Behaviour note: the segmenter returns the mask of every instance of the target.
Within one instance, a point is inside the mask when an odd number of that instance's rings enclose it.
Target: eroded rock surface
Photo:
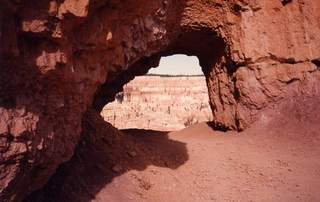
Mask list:
[[[120,130],[125,129],[131,129],[135,128],[162,131],[167,131],[180,130],[186,127],[199,122],[207,122],[212,121],[212,113],[209,104],[209,99],[204,76],[176,77],[143,76],[141,77],[137,77],[126,85],[125,84],[124,91],[118,94],[115,101],[106,105],[102,110],[101,114],[105,121],[110,123]]]
[[[177,53],[197,56],[205,74],[207,83],[215,127],[225,130],[243,130],[261,116],[260,112],[276,101],[303,93],[319,96],[317,85],[319,81],[320,51],[320,25],[319,0],[312,1],[248,0],[244,1],[232,0],[215,0],[211,1],[199,0],[158,1],[130,0],[123,1],[117,0],[106,1],[86,0],[55,0],[49,1],[1,0],[1,46],[0,145],[1,158],[0,171],[0,188],[1,198],[5,201],[19,201],[33,190],[41,188],[55,171],[58,165],[69,160],[72,156],[81,131],[81,118],[89,104],[99,112],[105,104],[113,100],[115,94],[122,90],[122,86],[137,75],[145,74],[151,66],[157,66],[160,57]],[[309,87],[300,90],[301,85]]]
[[[62,164],[48,182],[43,189],[33,192],[25,201],[29,202],[44,201],[52,202],[57,201],[90,201],[95,199],[95,195],[107,184],[113,181],[114,178],[132,169],[137,170],[145,170],[149,165],[153,165],[161,167],[169,167],[174,169],[185,162],[188,158],[186,150],[185,144],[179,142],[179,147],[185,154],[183,157],[179,156],[179,160],[173,159],[166,156],[163,152],[153,149],[148,145],[138,141],[130,136],[119,131],[110,124],[105,122],[99,114],[94,110],[89,108],[82,118],[82,131],[77,145],[75,149],[75,153],[67,163]],[[172,144],[176,142],[171,140]]]

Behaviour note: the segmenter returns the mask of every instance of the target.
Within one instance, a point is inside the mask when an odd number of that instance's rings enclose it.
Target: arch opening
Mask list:
[[[179,30],[170,43],[160,47],[152,54],[147,56],[143,55],[125,65],[128,66],[127,70],[119,73],[116,72],[108,74],[107,82],[100,87],[93,99],[93,108],[100,112],[107,103],[114,101],[116,94],[122,91],[125,84],[132,80],[137,76],[145,75],[151,67],[158,67],[161,57],[170,56],[176,54],[184,54],[188,56],[195,56],[199,59],[199,63],[206,80],[209,99],[209,104],[212,111],[213,119],[213,123],[212,127],[219,130],[237,130],[242,127],[242,123],[238,120],[238,116],[236,112],[237,108],[237,93],[235,85],[235,80],[234,73],[238,66],[232,61],[230,52],[225,40],[213,29],[203,28]]]
[[[167,131],[180,130],[195,123],[212,121],[212,112],[209,104],[209,100],[205,77],[199,64],[199,59],[195,56],[189,56],[181,54],[176,54],[171,56],[161,57],[160,62],[158,67],[152,68],[145,75],[137,77],[123,87],[123,91],[117,94],[114,101],[106,105],[101,112],[104,119],[119,129],[133,129],[131,128],[141,129]]]

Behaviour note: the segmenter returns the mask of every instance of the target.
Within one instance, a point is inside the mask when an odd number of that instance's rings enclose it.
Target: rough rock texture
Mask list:
[[[315,84],[319,82],[320,48],[320,1],[292,0],[293,1],[267,0],[260,1],[254,0],[179,0],[175,1],[115,0],[102,1],[92,0],[54,0],[50,1],[24,0],[1,0],[1,51],[0,140],[1,163],[0,168],[0,188],[1,198],[5,201],[19,201],[31,191],[42,187],[60,164],[67,161],[71,158],[81,131],[81,118],[90,104],[99,112],[106,103],[114,99],[114,95],[121,90],[122,86],[137,75],[144,74],[152,66],[157,66],[160,57],[178,53],[197,56],[206,76],[215,127],[222,129],[242,130],[248,127],[261,115],[260,111],[276,101],[303,93],[319,95]],[[309,86],[306,91],[299,91],[299,85]]]
[[[124,86],[124,91],[118,94],[115,101],[106,105],[102,110],[101,115],[105,120],[120,130],[137,128],[142,129],[162,131],[167,131],[180,130],[186,127],[199,122],[207,122],[212,121],[212,113],[209,104],[208,92],[206,86],[205,77],[201,76],[187,77],[171,77],[149,76],[139,76]]]
[[[82,131],[75,152],[70,161],[59,166],[56,172],[48,182],[43,189],[34,192],[25,200],[26,202],[45,201],[51,202],[58,201],[92,201],[106,183],[110,183],[115,177],[132,169],[137,170],[143,170],[150,165],[154,165],[160,167],[169,167],[174,169],[185,162],[189,158],[186,156],[178,160],[167,157],[164,153],[154,149],[147,145],[142,143],[119,131],[110,124],[106,123],[99,114],[97,114],[94,110],[89,108],[84,115],[82,119]],[[181,145],[186,151],[185,145]]]
[[[206,123],[198,123],[180,131],[164,132],[132,129],[121,131],[129,136],[125,136],[117,131],[96,114],[89,110],[84,117],[84,124],[79,143],[71,160],[61,165],[57,171],[42,189],[34,192],[23,202],[53,202],[60,201],[103,202],[110,201],[114,202],[131,201],[148,202],[171,201],[320,201],[320,146],[320,108],[314,108],[320,101],[320,97],[304,94],[274,103],[271,110],[264,112],[262,118],[249,128],[241,132],[233,131],[222,132],[214,130]],[[130,135],[147,144],[168,158],[165,162],[159,158],[158,152],[153,152],[142,144],[131,140]],[[112,172],[111,168],[116,171],[123,168],[119,173]]]

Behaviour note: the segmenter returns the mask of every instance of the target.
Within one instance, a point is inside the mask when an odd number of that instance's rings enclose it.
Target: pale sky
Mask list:
[[[160,58],[160,63],[158,67],[156,68],[151,68],[148,73],[159,74],[180,75],[196,75],[203,74],[203,73],[200,66],[199,65],[199,61],[197,57],[195,56],[189,56],[178,54],[170,56]]]

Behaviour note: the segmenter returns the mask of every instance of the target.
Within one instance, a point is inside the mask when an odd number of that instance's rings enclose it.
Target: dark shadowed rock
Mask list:
[[[0,171],[0,194],[2,201],[20,201],[32,191],[42,187],[61,163],[67,162],[72,157],[81,132],[81,118],[89,105],[99,112],[121,90],[124,84],[131,80],[137,75],[145,74],[149,68],[159,62],[160,57],[178,53],[197,56],[206,78],[215,127],[224,130],[242,130],[253,124],[261,115],[261,111],[274,103],[303,93],[318,96],[320,50],[319,1],[281,1],[277,0],[263,1],[184,0],[172,1],[119,0],[107,1],[85,0],[53,0],[35,1],[1,0],[1,7],[0,109]],[[300,85],[308,86],[300,91]]]

